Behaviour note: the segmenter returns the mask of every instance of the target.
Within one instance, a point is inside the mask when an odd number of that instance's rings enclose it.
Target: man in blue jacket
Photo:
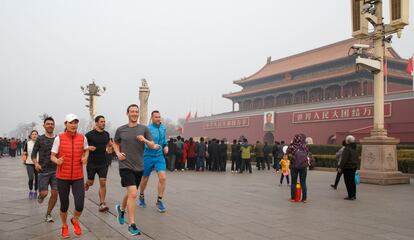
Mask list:
[[[149,148],[145,146],[144,155],[144,169],[143,176],[141,180],[140,187],[139,206],[145,209],[146,205],[144,197],[144,192],[146,188],[151,172],[155,169],[158,175],[159,180],[158,187],[158,196],[156,206],[159,212],[164,213],[166,209],[162,201],[162,200],[166,185],[166,163],[164,155],[168,155],[168,148],[166,134],[166,129],[165,125],[161,123],[161,117],[159,111],[156,110],[151,113],[151,119],[152,123],[148,125],[150,131],[154,142],[162,147],[155,150]]]

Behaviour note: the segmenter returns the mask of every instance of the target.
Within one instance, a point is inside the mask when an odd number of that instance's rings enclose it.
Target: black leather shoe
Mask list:
[[[350,197],[347,197],[343,199],[346,200],[355,200],[356,198],[351,197],[350,199]]]
[[[334,189],[336,190],[337,188],[335,185],[331,184],[330,186]]]

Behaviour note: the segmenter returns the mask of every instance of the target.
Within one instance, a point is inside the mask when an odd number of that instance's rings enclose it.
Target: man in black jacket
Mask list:
[[[240,170],[241,150],[240,144],[239,142],[238,144],[236,138],[235,140],[234,138],[233,143],[231,146],[231,171],[232,173],[241,171]]]
[[[356,200],[356,192],[355,173],[357,169],[359,162],[358,154],[356,148],[356,144],[355,139],[352,135],[348,135],[345,140],[346,145],[342,153],[341,162],[338,168],[338,172],[342,172],[344,176],[345,183],[348,193],[348,197],[344,198],[346,200]]]
[[[219,171],[226,171],[227,154],[227,144],[225,144],[224,138],[219,145],[220,159],[220,167]]]
[[[210,160],[211,166],[212,164],[211,171],[219,171],[220,169],[219,163],[220,165],[219,158],[219,149],[218,140],[214,139],[213,138],[210,145],[209,143],[208,149]]]

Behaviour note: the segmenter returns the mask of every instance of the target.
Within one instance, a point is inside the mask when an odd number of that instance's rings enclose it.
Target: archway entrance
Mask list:
[[[269,132],[266,132],[263,138],[263,142],[267,142],[268,144],[272,144],[274,141],[274,137],[273,133]]]

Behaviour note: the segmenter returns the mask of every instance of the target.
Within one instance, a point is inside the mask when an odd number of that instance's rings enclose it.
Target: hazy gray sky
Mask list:
[[[276,59],[305,51],[351,37],[350,0],[306,0],[288,1],[266,0],[210,0],[206,1],[188,0],[161,0],[155,1],[127,0],[0,0],[0,110],[1,114],[0,135],[8,132],[21,122],[39,121],[40,113],[49,113],[61,124],[66,113],[72,112],[83,118],[89,117],[79,85],[85,85],[95,78],[98,85],[106,86],[108,90],[98,101],[98,112],[106,116],[114,127],[126,123],[125,108],[131,103],[138,103],[138,89],[141,78],[146,78],[151,88],[150,110],[159,109],[163,116],[174,120],[185,116],[188,111],[197,111],[199,116],[231,111],[231,101],[222,98],[221,94],[241,89],[231,82],[252,74],[264,65],[268,56]],[[394,37],[393,46],[402,57],[407,58],[414,52],[414,27],[410,24],[404,31],[401,39]],[[414,24],[414,12],[412,3],[410,9],[410,21]],[[388,15],[387,5],[384,12]]]

